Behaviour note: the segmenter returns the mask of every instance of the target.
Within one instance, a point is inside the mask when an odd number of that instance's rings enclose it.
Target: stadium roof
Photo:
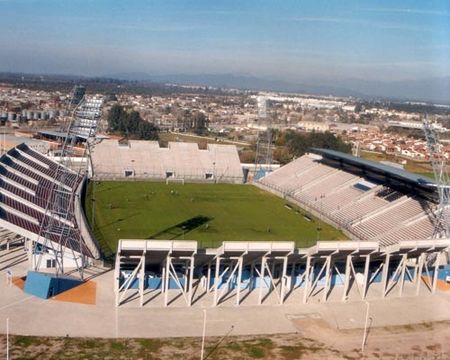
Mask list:
[[[65,139],[67,137],[67,133],[65,132],[56,131],[46,130],[40,130],[42,131],[38,131],[38,133],[44,136],[51,137],[61,138]],[[102,135],[96,135],[97,140],[98,139],[102,139],[109,138],[108,136]],[[86,137],[87,136],[79,134],[81,135],[77,135],[78,138],[86,140]]]
[[[423,188],[427,188],[433,192],[435,191],[436,186],[436,182],[432,179],[428,177],[411,173],[401,169],[391,166],[353,156],[348,154],[333,150],[320,148],[312,148],[311,151],[322,156],[324,158],[341,162],[345,164],[357,167],[370,172],[378,174],[385,177],[398,180],[407,184],[419,186]]]
[[[65,132],[56,131],[46,130],[45,130],[38,131],[39,134],[44,136],[51,137],[63,138],[64,140],[67,136],[67,133]]]

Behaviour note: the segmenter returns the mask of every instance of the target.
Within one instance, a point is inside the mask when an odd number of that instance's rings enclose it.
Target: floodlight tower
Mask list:
[[[86,260],[82,253],[82,249],[85,245],[79,228],[69,225],[74,223],[75,215],[74,203],[75,189],[68,187],[67,184],[72,184],[70,179],[76,172],[78,179],[88,175],[90,151],[95,139],[98,122],[100,118],[103,99],[96,97],[84,97],[77,106],[73,109],[62,148],[58,165],[51,189],[49,189],[45,214],[46,221],[42,222],[39,234],[40,242],[54,257],[57,276],[64,273],[64,256],[66,252],[70,252],[82,279],[83,277],[83,270],[86,265]],[[74,169],[72,165],[72,160],[76,153],[75,145],[79,139],[84,139],[85,143],[81,150],[80,166]],[[39,270],[43,252],[38,249],[39,240],[35,245],[33,253],[35,270]],[[72,169],[71,173],[66,169]]]
[[[360,157],[360,143],[358,140],[356,141],[352,144],[352,155],[356,157]]]
[[[426,116],[423,120],[423,128],[425,135],[428,150],[436,184],[439,200],[439,202],[435,217],[433,238],[448,238],[450,235],[450,180],[447,170],[447,163],[444,155],[442,143],[440,144],[438,132]]]
[[[257,96],[258,114],[258,118],[257,123],[258,127],[257,142],[255,160],[255,180],[265,175],[266,169],[263,165],[270,165],[272,162],[272,125],[270,116],[267,116],[267,100],[265,96]]]
[[[84,86],[80,85],[75,85],[71,93],[69,105],[76,105],[80,104],[83,99],[85,95],[86,89]]]

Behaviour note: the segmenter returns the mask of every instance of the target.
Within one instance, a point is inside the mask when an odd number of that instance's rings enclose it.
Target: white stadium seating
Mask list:
[[[297,159],[260,179],[257,184],[264,188],[288,199],[292,199],[319,213],[333,223],[350,233],[354,238],[362,240],[378,240],[383,245],[390,245],[401,240],[429,239],[433,234],[433,224],[432,220],[435,204],[431,201],[395,190],[384,184],[370,180],[322,162],[320,156],[307,154]]]
[[[92,153],[92,159],[94,170],[94,177],[102,179],[122,179],[126,178],[163,180],[169,178],[193,181],[210,181],[234,183],[243,183],[243,175],[237,150],[234,145],[208,144],[207,149],[200,149],[196,143],[169,142],[168,147],[160,147],[157,141],[148,141],[130,140],[124,143],[114,140],[104,140],[96,145]]]
[[[80,230],[81,225],[82,218],[72,214],[79,213],[75,209],[79,208],[80,197],[70,195],[70,193],[78,193],[84,177],[33,150],[24,143],[10,150],[0,158],[0,223],[2,227],[39,242],[43,242],[43,230],[49,224],[51,218],[52,234],[49,240],[55,243],[64,242],[64,246],[68,247],[81,254],[94,258],[99,258],[98,250],[90,235]],[[51,188],[56,187],[67,190],[67,192],[59,192],[58,200],[61,206],[72,210],[68,218],[63,218],[56,214],[49,211],[50,205],[54,200],[49,194],[56,194]],[[63,230],[65,234],[64,240],[57,235]]]

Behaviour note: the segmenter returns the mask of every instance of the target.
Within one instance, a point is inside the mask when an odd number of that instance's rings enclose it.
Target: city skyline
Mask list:
[[[14,71],[102,76],[119,73],[140,72],[156,75],[169,74],[227,73],[298,82],[303,81],[330,81],[348,79],[395,81],[450,77],[450,7],[445,2],[395,1],[383,1],[375,3],[368,1],[349,2],[329,1],[317,3],[310,1],[256,2],[221,1],[212,3],[205,1],[166,1],[124,3],[116,1],[87,1],[57,2],[52,0],[28,1],[0,0],[0,11],[3,15],[3,29],[0,33],[0,45],[3,49],[0,59],[0,71]]]

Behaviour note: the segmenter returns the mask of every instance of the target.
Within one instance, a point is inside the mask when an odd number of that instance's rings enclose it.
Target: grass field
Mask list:
[[[309,246],[314,244],[318,238],[325,240],[346,239],[341,232],[309,215],[305,218],[305,211],[287,207],[284,200],[250,185],[210,184],[171,184],[147,182],[102,182],[94,184],[90,182],[85,201],[86,214],[92,228],[92,203],[95,207],[94,233],[106,256],[111,255],[116,251],[118,239],[190,239],[199,241],[200,247],[214,247],[227,240],[256,241],[260,240],[271,241],[285,240],[296,241],[297,246]],[[95,201],[91,201],[94,188],[94,194]]]

